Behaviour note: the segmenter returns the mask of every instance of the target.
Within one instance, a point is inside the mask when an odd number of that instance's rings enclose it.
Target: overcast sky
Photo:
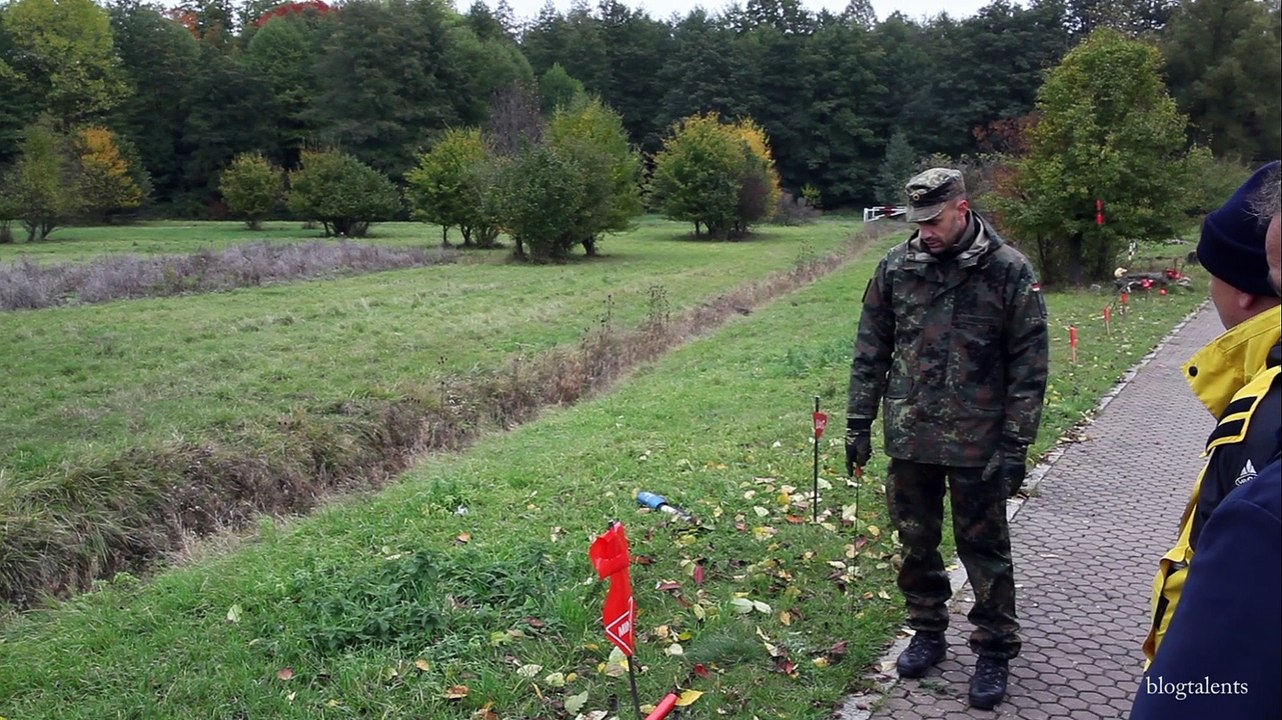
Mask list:
[[[879,20],[897,11],[915,19],[937,15],[946,11],[954,18],[969,17],[992,0],[870,0]],[[621,0],[622,4],[644,10],[654,19],[666,19],[674,13],[683,17],[696,6],[701,6],[710,12],[716,12],[730,4],[731,0]],[[519,20],[533,19],[548,0],[507,0]],[[848,0],[802,0],[802,5],[814,12],[825,8],[836,14],[846,7]],[[563,12],[570,7],[572,0],[552,0],[553,5]],[[463,12],[471,0],[456,0],[456,6]],[[492,8],[498,0],[486,0]],[[595,7],[596,2],[589,0],[589,7]],[[740,0],[740,5],[746,5],[746,0]]]

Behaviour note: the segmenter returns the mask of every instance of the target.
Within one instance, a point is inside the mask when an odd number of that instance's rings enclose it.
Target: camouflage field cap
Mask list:
[[[933,219],[942,211],[947,201],[965,195],[966,189],[961,171],[949,168],[931,168],[915,176],[908,181],[905,188],[907,194],[908,210],[906,220],[911,223],[923,222]]]

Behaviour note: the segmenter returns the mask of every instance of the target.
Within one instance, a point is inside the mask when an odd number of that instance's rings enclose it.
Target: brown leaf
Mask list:
[[[455,700],[461,699],[467,697],[470,693],[470,689],[464,685],[456,685],[448,688],[442,697],[446,699]]]
[[[656,562],[651,556],[645,555],[638,555],[634,557],[633,562],[638,565],[652,565]]]
[[[802,524],[805,522],[805,518],[801,516],[793,514],[789,514],[785,516],[788,523],[795,524]]]
[[[294,671],[290,667],[286,667],[279,670],[277,674],[277,678],[283,681],[287,681],[291,679],[294,675]]]
[[[656,589],[660,591],[679,591],[681,588],[681,584],[674,581],[661,581],[656,584]]]
[[[470,533],[465,532],[458,535],[455,540],[457,544],[466,544],[470,542],[471,537]]]
[[[528,625],[533,628],[538,629],[544,628],[546,625],[546,623],[540,619],[535,617],[528,617],[524,619]]]
[[[785,656],[779,656],[774,658],[775,662],[775,671],[784,674],[791,676],[796,676],[797,665]]]

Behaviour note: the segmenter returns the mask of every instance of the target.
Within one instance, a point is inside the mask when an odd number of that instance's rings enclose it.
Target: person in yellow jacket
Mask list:
[[[1271,281],[1266,241],[1271,218],[1256,211],[1252,200],[1278,181],[1278,161],[1260,168],[1224,205],[1206,217],[1197,251],[1198,259],[1211,275],[1210,295],[1226,331],[1197,353],[1184,367],[1191,389],[1219,421],[1206,442],[1206,461],[1184,513],[1176,545],[1161,558],[1153,585],[1152,624],[1143,646],[1148,662],[1152,661],[1174,615],[1202,527],[1214,509],[1232,489],[1249,481],[1277,454],[1282,419],[1282,315],[1278,290]]]

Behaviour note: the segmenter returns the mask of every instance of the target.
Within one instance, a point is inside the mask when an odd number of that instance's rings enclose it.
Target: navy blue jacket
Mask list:
[[[1230,492],[1206,523],[1170,628],[1146,676],[1141,680],[1130,720],[1198,720],[1217,718],[1276,720],[1282,717],[1282,577],[1282,465],[1276,459],[1250,481]]]

